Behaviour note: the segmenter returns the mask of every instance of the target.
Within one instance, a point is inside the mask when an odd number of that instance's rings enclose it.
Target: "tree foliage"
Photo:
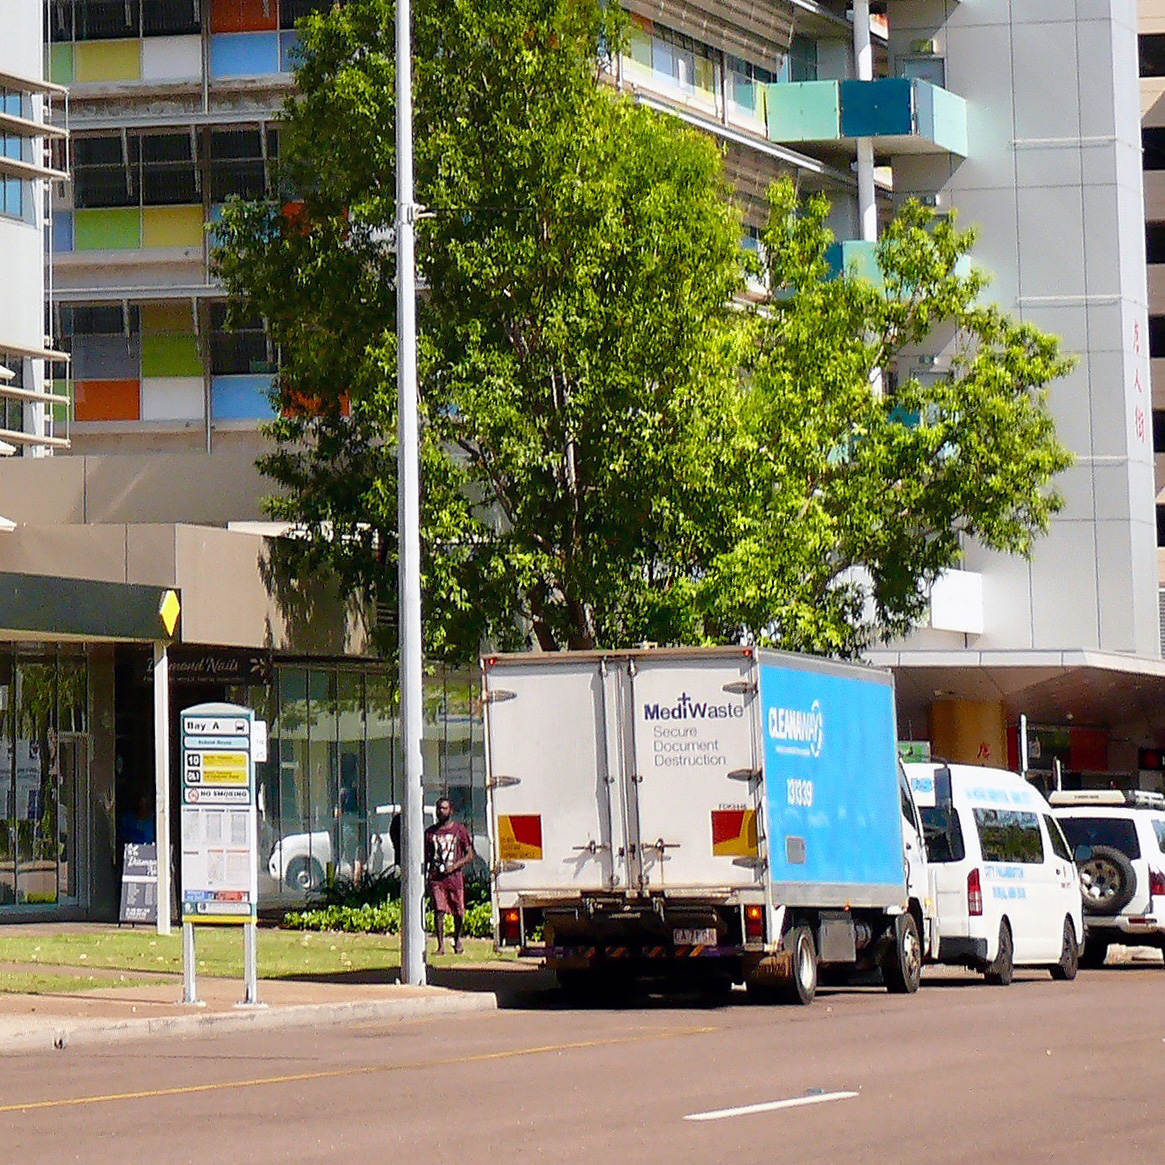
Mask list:
[[[420,0],[415,6],[417,196],[426,213],[419,225],[423,519],[427,651],[435,658],[471,658],[482,644],[555,648],[751,639],[845,654],[905,628],[923,606],[922,586],[958,558],[962,538],[1025,554],[1058,504],[1047,482],[1066,462],[1047,415],[1042,386],[1066,368],[1054,341],[978,303],[983,278],[957,268],[972,239],[911,203],[878,244],[884,286],[829,269],[825,201],[797,202],[789,185],[774,187],[766,245],[775,299],[755,314],[732,306],[744,283],[739,221],[714,142],[609,90],[599,68],[624,35],[618,8],[590,0]],[[292,546],[293,571],[336,570],[343,588],[393,606],[396,570],[394,256],[385,244],[394,214],[393,10],[387,0],[353,0],[304,24],[297,94],[287,109],[281,167],[289,203],[230,204],[219,229],[218,265],[237,314],[262,314],[281,353],[273,449],[261,464],[280,488],[269,509],[306,531]],[[960,338],[950,372],[928,385],[909,378],[879,397],[870,378],[941,326]]]

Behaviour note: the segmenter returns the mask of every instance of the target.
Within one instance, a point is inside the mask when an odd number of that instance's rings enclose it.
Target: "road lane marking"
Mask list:
[[[157,1089],[64,1098],[0,1105],[0,1114],[185,1095],[301,1082],[447,1067],[577,1050],[647,1042],[705,1034],[720,1030],[718,1026],[708,1025],[639,1035],[542,1045],[455,1057],[390,1065],[368,1065],[354,1068],[334,1069]]]
[[[858,1097],[860,1093],[851,1091],[813,1094],[801,1097],[691,1114],[686,1115],[683,1119],[687,1121],[709,1121],[803,1106]]]

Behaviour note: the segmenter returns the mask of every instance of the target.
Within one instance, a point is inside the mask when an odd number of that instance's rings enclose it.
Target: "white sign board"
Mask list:
[[[184,923],[247,923],[256,921],[258,892],[257,824],[252,736],[253,713],[248,709],[228,704],[204,704],[182,713],[182,780],[181,843]]]

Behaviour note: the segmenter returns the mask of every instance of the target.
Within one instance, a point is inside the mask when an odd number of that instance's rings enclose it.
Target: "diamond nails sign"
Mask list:
[[[256,725],[252,710],[235,705],[212,703],[189,708],[182,713],[182,873],[184,922],[211,924],[255,922],[257,914],[257,827],[253,743]]]

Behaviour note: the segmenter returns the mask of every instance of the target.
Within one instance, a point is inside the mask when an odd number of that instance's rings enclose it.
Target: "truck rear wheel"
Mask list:
[[[882,967],[884,981],[889,993],[907,994],[916,992],[920,986],[922,966],[922,948],[916,920],[912,914],[908,912],[895,917],[893,929],[893,943],[887,952]]]
[[[808,1005],[814,1000],[817,986],[817,960],[812,931],[807,926],[799,926],[790,931],[783,940],[783,947],[792,953],[792,975],[781,987],[781,1001],[791,1004]]]

